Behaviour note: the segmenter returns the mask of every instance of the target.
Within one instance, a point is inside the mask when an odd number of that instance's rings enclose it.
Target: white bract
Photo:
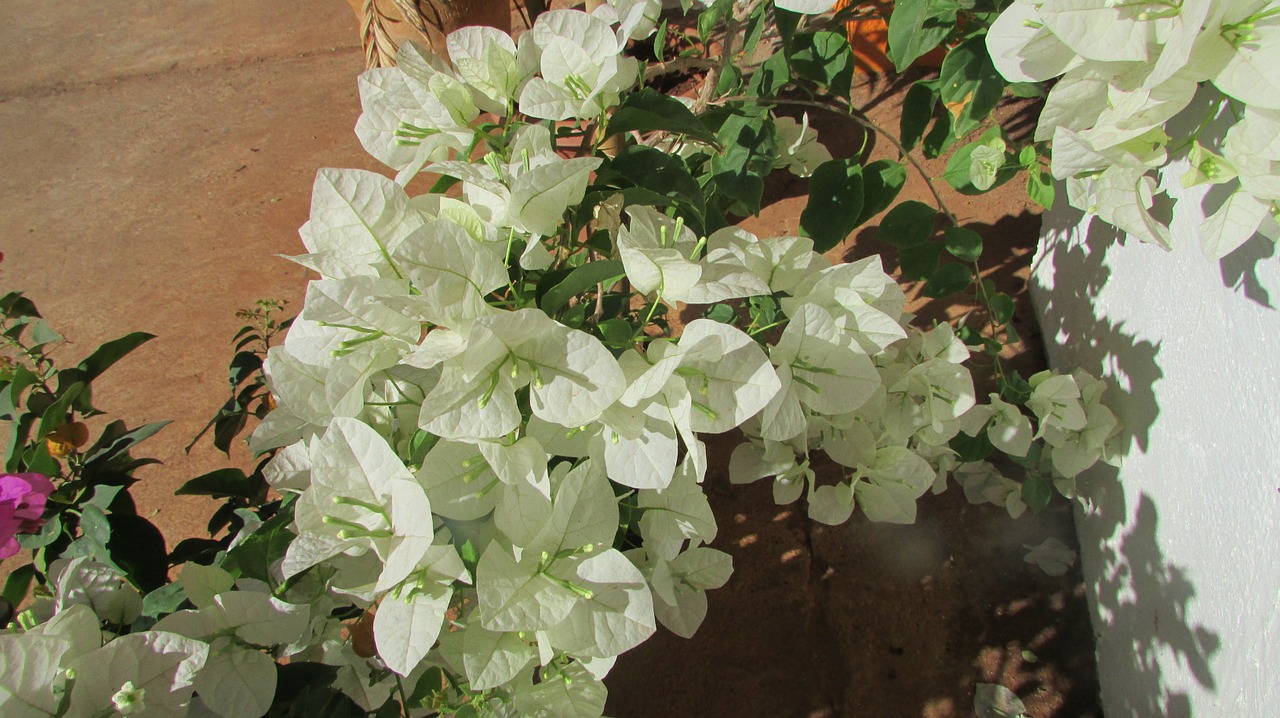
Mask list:
[[[1239,129],[1259,114],[1280,109],[1280,88],[1273,68],[1280,66],[1280,5],[1271,0],[1226,3],[1198,0],[1169,4],[1115,3],[1098,0],[1017,0],[1002,12],[985,38],[996,68],[1011,82],[1038,82],[1060,77],[1050,92],[1036,129],[1036,140],[1053,140],[1053,173],[1067,182],[1069,203],[1146,242],[1169,248],[1172,240],[1167,224],[1153,214],[1160,172],[1172,158],[1188,155],[1194,170],[1181,179],[1184,186],[1210,182],[1225,184],[1224,199],[1207,208],[1201,232],[1203,252],[1212,260],[1226,256],[1258,232],[1276,239],[1277,194],[1269,189],[1277,175],[1270,163],[1280,157],[1273,151],[1251,152],[1271,143],[1274,131],[1259,143],[1242,142],[1250,131]],[[1204,91],[1203,120],[1188,140],[1170,143],[1165,124],[1191,106],[1199,88],[1210,86],[1223,94]],[[1200,136],[1214,119],[1230,128],[1224,141]]]

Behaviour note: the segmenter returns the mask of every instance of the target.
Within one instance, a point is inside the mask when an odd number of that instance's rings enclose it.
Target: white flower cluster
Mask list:
[[[99,624],[129,625],[142,609],[137,595],[98,590],[120,582],[111,569],[74,561],[53,577],[60,590],[50,620],[20,635],[0,636],[0,705],[8,715],[54,716],[69,689],[73,716],[151,711],[182,716],[193,705],[226,718],[261,716],[276,694],[274,660],[323,663],[338,669],[334,686],[369,711],[395,696],[449,694],[435,708],[466,706],[480,715],[602,715],[606,693],[601,681],[619,654],[645,641],[661,623],[680,636],[693,635],[707,612],[706,592],[729,580],[732,558],[712,547],[717,524],[702,487],[709,459],[701,436],[742,428],[751,439],[731,456],[734,482],[773,476],[780,502],[807,495],[812,516],[828,524],[844,521],[859,507],[872,520],[910,522],[919,496],[948,476],[983,475],[979,499],[1012,504],[1020,485],[958,460],[950,441],[985,431],[993,445],[1020,457],[1041,437],[1053,467],[1066,478],[1092,462],[1115,424],[1084,377],[1037,376],[1029,405],[1041,424],[1036,438],[1018,407],[999,400],[977,405],[965,347],[945,324],[924,332],[910,328],[902,292],[875,258],[835,266],[800,237],[762,239],[732,226],[700,238],[683,220],[618,195],[601,203],[593,229],[610,237],[609,277],[587,282],[603,312],[604,288],[626,280],[622,337],[608,340],[565,324],[525,286],[525,272],[563,271],[572,242],[561,222],[583,199],[602,157],[563,158],[555,149],[549,120],[598,120],[638,75],[619,45],[635,32],[584,12],[551,11],[518,43],[487,28],[466,28],[448,37],[452,66],[405,46],[398,67],[364,75],[359,137],[374,156],[400,171],[399,182],[362,170],[321,170],[314,185],[311,218],[300,231],[307,253],[293,259],[318,274],[282,346],[271,349],[264,368],[278,406],[252,434],[254,451],[278,450],[264,472],[284,500],[293,538],[266,585],[215,566],[184,565],[179,588],[192,606],[106,644]],[[689,321],[677,338],[654,334],[657,303],[706,305],[740,300],[753,309],[747,329],[708,318]],[[461,183],[461,199],[437,194],[410,196],[404,187],[423,169]],[[809,455],[820,449],[846,470],[844,480],[820,484]],[[815,156],[806,127],[796,126],[789,151],[797,161]],[[645,4],[618,5],[616,17],[643,17]]]
[[[1106,2],[1095,0],[1016,0],[998,17],[987,36],[988,48],[999,72],[1012,82],[1043,81],[1058,77],[1039,119],[1035,140],[1052,140],[1053,176],[1066,180],[1070,204],[1094,214],[1136,238],[1170,248],[1169,227],[1151,212],[1158,185],[1154,176],[1174,155],[1187,150],[1194,170],[1181,179],[1184,186],[1205,183],[1226,184],[1225,201],[1210,213],[1202,229],[1203,250],[1211,258],[1223,257],[1259,231],[1275,239],[1280,235],[1275,220],[1280,194],[1280,85],[1280,5],[1274,0],[1151,2]],[[1186,143],[1165,133],[1165,123],[1191,105],[1199,87],[1209,82],[1226,96],[1227,109],[1211,103],[1201,129],[1220,114],[1233,124],[1219,145],[1205,145],[1198,130]]]

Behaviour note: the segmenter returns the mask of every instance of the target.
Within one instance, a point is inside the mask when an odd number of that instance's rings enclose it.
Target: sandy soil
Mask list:
[[[225,370],[238,321],[233,313],[263,297],[283,297],[297,310],[307,278],[301,269],[274,256],[302,251],[295,230],[307,217],[312,177],[319,166],[377,168],[350,131],[359,112],[355,79],[362,65],[355,20],[343,0],[299,4],[276,0],[105,0],[86,6],[11,0],[0,6],[0,238],[4,290],[24,289],[71,342],[59,354],[72,363],[102,342],[140,329],[160,336],[104,376],[94,394],[99,406],[133,425],[170,418],[175,421],[137,453],[162,459],[134,491],[144,512],[172,538],[198,534],[212,506],[207,501],[172,497],[179,484],[229,461],[206,444],[186,455],[183,448],[226,397]],[[957,489],[921,501],[919,523],[909,527],[875,525],[856,517],[842,528],[817,527],[793,507],[774,506],[767,483],[731,488],[723,472],[713,472],[707,482],[721,530],[716,546],[735,555],[736,575],[725,588],[711,593],[709,619],[699,634],[688,642],[664,632],[621,658],[610,679],[609,714],[621,718],[664,716],[969,716],[975,682],[999,682],[1019,692],[1036,718],[1099,715],[1091,630],[1079,574],[1050,578],[1022,560],[1025,546],[1053,536],[1075,544],[1069,507],[1057,503],[1035,520],[1014,521],[993,507],[970,507]],[[977,198],[949,196],[954,211],[984,234],[990,276],[1026,310],[1025,283],[1038,223],[1017,186]],[[760,234],[795,233],[805,182],[788,179],[770,188],[770,207],[749,226]],[[895,128],[896,95],[890,87],[863,87],[873,117]],[[857,130],[820,121],[824,140],[849,150],[862,140]],[[835,252],[852,259],[883,250],[867,229]],[[924,197],[923,183],[915,176],[903,196]],[[1035,367],[1040,352],[1028,349],[1014,360]],[[1018,316],[1024,335],[1039,341],[1026,314]],[[874,146],[873,158],[891,155],[885,146]],[[937,308],[920,307],[925,316],[942,316]]]

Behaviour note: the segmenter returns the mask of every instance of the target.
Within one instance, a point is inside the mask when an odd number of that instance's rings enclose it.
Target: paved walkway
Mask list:
[[[104,375],[95,397],[98,406],[132,425],[169,419],[175,422],[135,452],[165,462],[141,471],[144,481],[134,490],[140,504],[173,542],[202,526],[212,501],[174,498],[171,491],[192,477],[227,463],[209,444],[187,456],[182,449],[226,398],[226,367],[239,321],[234,312],[264,297],[284,297],[297,312],[305,284],[303,269],[274,256],[302,252],[296,230],[308,216],[312,178],[319,166],[374,167],[351,131],[359,112],[356,77],[363,67],[356,20],[344,0],[184,0],[98,0],[92,3],[48,3],[41,0],[6,0],[0,4],[0,246],[0,291],[25,290],[52,324],[72,342],[57,354],[72,364],[102,342],[139,329],[160,336]]]

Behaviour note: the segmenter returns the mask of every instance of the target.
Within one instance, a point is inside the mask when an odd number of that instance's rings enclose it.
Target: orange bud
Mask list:
[[[50,455],[56,458],[66,457],[88,442],[89,434],[88,427],[82,422],[63,423],[49,434],[45,441]]]

